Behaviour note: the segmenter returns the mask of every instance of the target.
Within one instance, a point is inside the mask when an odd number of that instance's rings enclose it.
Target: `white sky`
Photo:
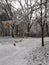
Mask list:
[[[17,2],[12,2],[12,5],[17,8],[20,7],[19,3]]]
[[[13,1],[12,4],[15,8],[21,8],[20,4],[19,4],[18,0],[17,1]],[[25,3],[24,0],[21,0],[22,5],[26,4]],[[34,4],[34,1],[37,1],[35,0],[32,0],[32,4]],[[41,0],[37,0],[39,3],[40,1]],[[35,16],[35,13],[32,15]],[[44,11],[43,10],[43,12],[44,12]]]
[[[16,8],[20,8],[21,7],[18,1],[14,1],[13,3],[12,1],[12,5]],[[24,0],[21,0],[22,4],[24,4]]]
[[[21,7],[18,1],[18,0],[14,1],[13,0],[12,4],[14,7],[19,8]],[[21,0],[22,5],[26,4],[25,3],[24,1],[26,0]],[[34,4],[34,1],[36,0],[32,0],[32,4]]]

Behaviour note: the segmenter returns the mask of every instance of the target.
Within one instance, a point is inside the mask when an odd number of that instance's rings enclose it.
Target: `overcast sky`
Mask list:
[[[18,0],[14,1],[13,0],[12,4],[14,7],[19,8],[21,7],[18,1]],[[26,4],[25,3],[24,1],[26,0],[21,0],[22,5]],[[35,0],[32,0],[32,4],[33,4]]]
[[[19,8],[21,7],[18,1],[13,1],[12,4],[14,7]],[[21,1],[24,6],[24,0],[21,0]]]

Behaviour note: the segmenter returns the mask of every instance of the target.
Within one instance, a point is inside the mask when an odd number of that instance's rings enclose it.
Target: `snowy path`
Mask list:
[[[15,42],[16,44],[15,48],[13,45],[14,41],[20,41],[19,40],[21,39],[16,39],[10,38],[12,39],[8,38],[0,38],[0,65],[26,65],[27,62],[25,58],[27,58],[25,57],[29,55],[28,52],[29,54],[29,50],[30,52],[32,48],[35,49],[37,47],[41,46],[41,39],[39,38],[26,38],[22,39],[22,42],[18,42],[18,43]],[[49,41],[49,38],[46,38],[45,41]]]

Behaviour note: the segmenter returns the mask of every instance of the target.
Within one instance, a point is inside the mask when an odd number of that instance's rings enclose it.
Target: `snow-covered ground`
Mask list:
[[[45,39],[45,47],[43,47],[45,48],[41,47],[41,38],[18,38],[4,37],[0,37],[0,65],[42,65],[43,62],[43,65],[48,65],[49,61],[49,58],[47,58],[49,55],[49,43],[48,45],[49,41],[49,38],[45,38],[44,41]],[[15,42],[16,46],[13,45]],[[46,43],[47,43],[47,44],[46,45]],[[45,49],[46,49],[46,50],[45,51]],[[41,61],[40,62],[40,60],[41,60]]]

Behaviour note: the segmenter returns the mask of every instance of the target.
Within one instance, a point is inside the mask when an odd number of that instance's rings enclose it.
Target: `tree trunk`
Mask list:
[[[42,38],[42,46],[44,46],[44,28],[42,18],[42,0],[41,1],[41,26]]]
[[[46,27],[47,35],[49,36],[48,28],[48,24],[46,22]]]
[[[42,46],[44,46],[44,31],[42,27]]]
[[[17,27],[16,34],[17,38],[18,36],[18,25],[15,27]]]
[[[12,26],[12,37],[14,37],[14,32],[13,34],[14,28],[14,26]]]
[[[28,30],[27,28],[28,33],[28,37],[29,35],[30,29],[28,24]]]
[[[13,30],[12,31],[12,37],[14,37]]]

